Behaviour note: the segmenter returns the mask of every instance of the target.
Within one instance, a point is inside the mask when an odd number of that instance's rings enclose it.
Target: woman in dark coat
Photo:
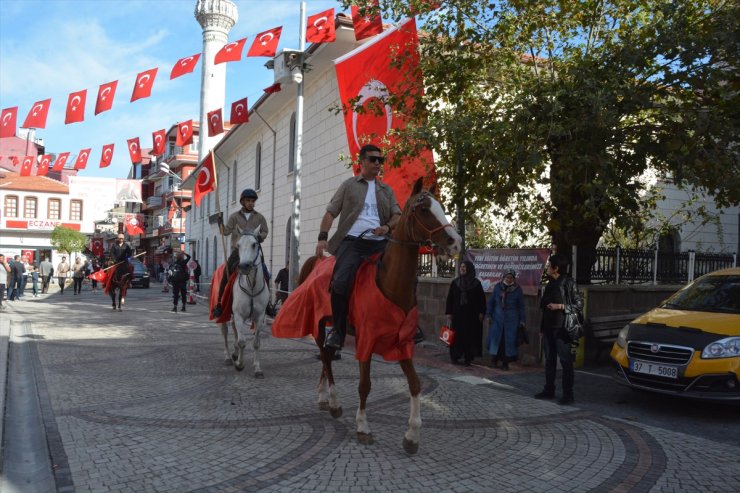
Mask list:
[[[495,285],[493,292],[487,303],[486,317],[490,323],[488,334],[487,349],[492,356],[492,363],[495,368],[500,360],[502,360],[502,370],[509,370],[509,362],[516,361],[518,357],[517,338],[517,331],[519,326],[525,324],[525,308],[523,290],[516,282],[516,271],[508,270],[501,281]]]
[[[471,261],[463,261],[459,268],[460,276],[453,280],[450,286],[446,302],[447,325],[455,331],[454,341],[450,348],[450,358],[454,364],[460,364],[459,360],[462,355],[464,363],[468,367],[475,356],[482,356],[482,322],[486,309],[485,295],[481,283],[475,276],[475,267]]]

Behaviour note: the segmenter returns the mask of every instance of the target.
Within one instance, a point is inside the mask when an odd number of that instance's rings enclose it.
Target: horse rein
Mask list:
[[[265,287],[269,287],[269,282],[263,277],[263,285],[259,291],[255,293],[252,292],[257,281],[257,266],[262,264],[261,260],[263,256],[262,248],[257,235],[251,232],[245,232],[241,234],[246,237],[246,235],[254,237],[257,242],[259,253],[252,262],[248,264],[247,274],[240,272],[238,268],[237,285],[242,292],[250,298],[250,306],[249,317],[251,317],[254,310],[254,299],[265,290]],[[243,286],[242,281],[243,276],[247,278],[247,282],[249,285],[249,291]],[[249,271],[255,270],[254,280],[250,280]]]
[[[450,223],[444,224],[432,229],[427,228],[417,215],[416,210],[417,205],[420,205],[425,197],[430,194],[427,192],[422,192],[416,202],[412,207],[407,220],[404,224],[407,230],[408,234],[412,239],[411,241],[397,240],[393,238],[389,238],[389,242],[411,246],[426,246],[431,247],[435,245],[432,236],[437,232],[442,231],[448,227],[454,229],[454,228]],[[418,240],[415,238],[414,229],[410,227],[409,223],[411,220],[415,221],[424,231],[428,238],[422,240]]]

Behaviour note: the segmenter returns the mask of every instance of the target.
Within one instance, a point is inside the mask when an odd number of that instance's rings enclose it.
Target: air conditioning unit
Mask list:
[[[274,82],[282,84],[299,83],[302,81],[303,73],[303,51],[288,49],[283,49],[274,59],[268,62],[266,66],[274,71]]]

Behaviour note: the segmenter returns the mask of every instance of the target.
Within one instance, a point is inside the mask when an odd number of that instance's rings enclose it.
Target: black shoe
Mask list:
[[[177,306],[175,305],[172,309],[171,311],[173,312],[177,312]]]
[[[561,405],[569,405],[574,403],[574,399],[573,395],[564,395],[556,402]]]
[[[216,305],[212,311],[212,317],[216,318],[221,316],[222,314],[222,308],[220,304],[220,303]]]
[[[325,338],[324,347],[327,348],[332,348],[338,350],[342,348],[342,343],[340,334],[334,329],[328,331]]]
[[[555,397],[554,392],[544,391],[544,390],[534,395],[535,400],[536,399],[552,399]]]
[[[181,309],[181,312],[185,312],[186,311],[186,307],[184,304]]]

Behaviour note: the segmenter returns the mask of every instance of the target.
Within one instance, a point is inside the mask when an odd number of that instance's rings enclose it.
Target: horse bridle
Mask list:
[[[239,272],[237,278],[237,285],[242,292],[250,298],[250,307],[249,316],[251,317],[254,310],[254,298],[256,297],[264,291],[267,286],[269,289],[269,283],[266,278],[263,281],[263,285],[259,291],[255,293],[252,292],[256,283],[258,272],[255,272],[254,282],[251,281],[249,275],[249,271],[256,270],[258,265],[261,265],[261,259],[263,256],[262,248],[257,235],[250,231],[242,232],[242,236],[248,235],[254,237],[257,242],[258,248],[258,254],[252,262],[248,264],[248,272],[245,274]],[[245,276],[250,289],[249,291],[242,285],[242,276]]]
[[[428,192],[425,191],[421,193],[412,207],[408,218],[405,224],[409,235],[412,239],[411,241],[397,240],[389,237],[389,241],[400,244],[416,246],[431,246],[435,245],[432,236],[436,233],[443,230],[448,227],[454,229],[454,228],[450,223],[444,224],[432,229],[427,228],[418,216],[416,210],[417,206],[422,204],[425,197],[432,195]],[[408,224],[411,220],[415,221],[421,228],[428,237],[425,239],[419,240],[415,238],[415,229]]]

